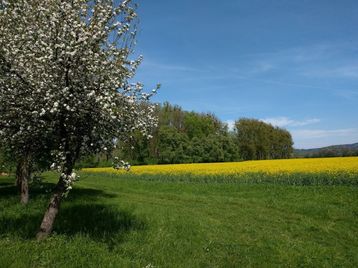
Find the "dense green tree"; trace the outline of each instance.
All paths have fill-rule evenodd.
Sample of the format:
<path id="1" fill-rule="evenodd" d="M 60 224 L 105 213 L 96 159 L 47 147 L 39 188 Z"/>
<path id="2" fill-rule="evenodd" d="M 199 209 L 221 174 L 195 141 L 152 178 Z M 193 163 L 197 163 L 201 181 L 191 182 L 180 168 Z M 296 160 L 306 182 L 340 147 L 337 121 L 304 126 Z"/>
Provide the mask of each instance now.
<path id="1" fill-rule="evenodd" d="M 159 128 L 158 141 L 159 139 L 158 148 L 158 162 L 163 164 L 188 162 L 189 157 L 186 153 L 188 152 L 188 148 L 189 144 L 187 134 L 179 132 L 174 128 L 169 126 L 163 126 Z"/>
<path id="2" fill-rule="evenodd" d="M 247 160 L 279 159 L 282 158 L 290 158 L 293 151 L 293 142 L 290 134 L 287 130 L 279 128 L 258 120 L 244 118 L 235 122 L 235 127 L 236 139 L 242 159 Z"/>
<path id="3" fill-rule="evenodd" d="M 190 143 L 189 151 L 188 153 L 191 157 L 191 161 L 195 163 L 197 163 L 204 162 L 205 150 L 204 144 L 202 139 L 197 137 L 193 137 Z"/>
<path id="4" fill-rule="evenodd" d="M 225 161 L 224 156 L 224 152 L 222 144 L 219 139 L 218 135 L 212 134 L 207 137 L 206 137 L 204 145 L 205 151 L 204 158 L 203 156 L 204 162 L 221 162 Z"/>
<path id="5" fill-rule="evenodd" d="M 210 114 L 200 114 L 193 112 L 187 112 L 184 116 L 184 123 L 185 131 L 190 139 L 195 138 L 193 137 L 202 138 L 207 137 L 208 135 L 217 133 L 221 128 L 222 127 L 220 121 Z"/>

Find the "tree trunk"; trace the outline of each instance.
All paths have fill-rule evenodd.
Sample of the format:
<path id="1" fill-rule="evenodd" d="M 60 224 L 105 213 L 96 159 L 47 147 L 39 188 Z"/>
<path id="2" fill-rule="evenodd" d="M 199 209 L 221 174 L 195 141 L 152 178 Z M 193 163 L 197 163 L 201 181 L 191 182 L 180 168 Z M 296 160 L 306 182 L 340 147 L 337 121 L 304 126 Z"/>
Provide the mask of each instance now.
<path id="1" fill-rule="evenodd" d="M 55 220 L 60 208 L 61 202 L 65 193 L 66 193 L 67 187 L 66 182 L 72 174 L 73 169 L 75 161 L 78 157 L 79 153 L 81 147 L 80 146 L 81 142 L 78 142 L 79 146 L 78 145 L 76 149 L 73 158 L 71 153 L 67 153 L 66 158 L 66 163 L 64 166 L 64 172 L 60 176 L 59 180 L 55 188 L 54 193 L 52 197 L 45 213 L 39 230 L 36 236 L 37 240 L 42 240 L 46 238 L 51 234 Z M 64 148 L 66 152 L 70 152 L 68 143 L 66 143 Z"/>
<path id="2" fill-rule="evenodd" d="M 19 167 L 21 167 L 20 162 L 17 164 L 16 171 L 16 186 L 18 189 L 19 193 L 21 193 L 21 186 L 22 182 L 21 171 L 20 173 L 21 168 Z"/>
<path id="3" fill-rule="evenodd" d="M 39 230 L 36 236 L 37 240 L 42 240 L 46 238 L 52 231 L 54 222 L 60 208 L 60 206 L 63 196 L 66 191 L 65 183 L 62 177 L 63 176 L 61 176 L 56 186 L 54 193 L 52 197 L 45 213 Z"/>
<path id="4" fill-rule="evenodd" d="M 26 176 L 27 177 L 23 177 L 21 184 L 21 196 L 20 201 L 21 203 L 26 205 L 27 203 L 28 205 L 29 197 L 29 190 L 28 181 L 28 177 Z"/>
<path id="5" fill-rule="evenodd" d="M 29 155 L 25 155 L 24 157 L 20 159 L 17 165 L 16 174 L 16 184 L 20 192 L 20 202 L 23 204 L 27 204 L 29 200 L 29 188 L 28 183 L 30 178 L 31 172 L 31 158 Z"/>

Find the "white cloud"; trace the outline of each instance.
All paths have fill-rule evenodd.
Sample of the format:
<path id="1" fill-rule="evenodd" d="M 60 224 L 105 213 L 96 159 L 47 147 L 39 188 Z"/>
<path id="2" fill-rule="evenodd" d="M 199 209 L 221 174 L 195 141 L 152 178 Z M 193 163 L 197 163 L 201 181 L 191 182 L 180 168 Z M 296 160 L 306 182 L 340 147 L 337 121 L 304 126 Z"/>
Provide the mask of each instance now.
<path id="1" fill-rule="evenodd" d="M 228 126 L 229 131 L 233 131 L 234 130 L 235 122 L 234 120 L 226 120 L 225 122 Z"/>
<path id="2" fill-rule="evenodd" d="M 345 144 L 354 143 L 358 142 L 358 129 L 354 128 L 347 128 L 345 129 L 335 129 L 331 130 L 313 129 L 305 129 L 295 130 L 291 131 L 292 136 L 295 143 L 294 146 L 296 148 L 316 148 L 323 147 L 331 145 Z"/>
<path id="3" fill-rule="evenodd" d="M 261 119 L 261 121 L 271 124 L 275 126 L 282 127 L 293 127 L 304 126 L 319 123 L 320 121 L 321 120 L 317 118 L 313 118 L 299 121 L 300 120 L 294 120 L 287 117 L 275 117 L 271 118 Z"/>

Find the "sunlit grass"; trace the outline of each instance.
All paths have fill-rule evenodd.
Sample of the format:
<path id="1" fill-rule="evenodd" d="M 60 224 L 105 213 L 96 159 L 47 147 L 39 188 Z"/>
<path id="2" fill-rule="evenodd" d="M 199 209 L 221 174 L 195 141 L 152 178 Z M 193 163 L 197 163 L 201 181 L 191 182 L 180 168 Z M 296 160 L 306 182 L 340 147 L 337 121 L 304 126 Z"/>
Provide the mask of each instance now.
<path id="1" fill-rule="evenodd" d="M 46 183 L 43 188 L 31 188 L 30 204 L 25 208 L 19 204 L 13 178 L 0 178 L 0 267 L 186 267 L 358 267 L 358 186 L 300 186 L 265 184 L 258 181 L 251 184 L 239 184 L 233 181 L 219 182 L 212 177 L 182 182 L 187 177 L 183 175 L 171 176 L 166 182 L 166 175 L 132 175 L 125 173 L 121 175 L 92 173 L 82 173 L 80 180 L 64 201 L 56 222 L 53 235 L 47 240 L 40 243 L 35 240 L 35 235 L 50 196 L 47 190 L 53 187 L 58 178 L 58 174 L 48 173 L 44 179 Z"/>

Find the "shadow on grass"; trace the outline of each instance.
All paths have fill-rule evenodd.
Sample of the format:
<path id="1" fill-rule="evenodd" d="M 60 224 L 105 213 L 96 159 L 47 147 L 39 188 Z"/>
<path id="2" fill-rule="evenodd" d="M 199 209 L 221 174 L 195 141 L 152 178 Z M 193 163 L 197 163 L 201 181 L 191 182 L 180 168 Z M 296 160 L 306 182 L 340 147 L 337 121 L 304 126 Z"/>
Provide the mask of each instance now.
<path id="1" fill-rule="evenodd" d="M 72 201 L 79 199 L 84 199 L 87 201 L 95 201 L 99 198 L 111 198 L 116 196 L 115 194 L 107 193 L 103 191 L 95 189 L 83 188 L 74 188 L 69 194 L 65 200 Z M 55 183 L 49 183 L 45 182 L 47 183 L 43 183 L 35 185 L 30 185 L 29 192 L 30 197 L 30 201 L 39 197 L 46 197 L 50 198 L 51 194 L 54 189 L 56 185 Z M 19 191 L 17 187 L 12 183 L 2 183 L 0 186 L 0 201 L 9 197 L 19 197 Z"/>
<path id="2" fill-rule="evenodd" d="M 4 187 L 13 186 L 15 185 L 15 178 L 10 176 L 0 176 L 0 191 Z M 0 192 L 0 196 L 1 196 L 1 192 Z"/>
<path id="3" fill-rule="evenodd" d="M 131 231 L 140 230 L 144 230 L 146 226 L 145 222 L 141 220 L 128 211 L 119 210 L 115 207 L 98 204 L 82 204 L 80 205 L 70 206 L 62 210 L 55 224 L 54 231 L 58 234 L 63 234 L 69 236 L 74 236 L 78 234 L 90 237 L 93 240 L 106 243 L 110 246 L 120 243 L 124 239 L 125 235 Z"/>
<path id="4" fill-rule="evenodd" d="M 19 194 L 19 191 L 17 187 L 12 183 L 1 183 L 0 186 L 0 199 L 4 199 L 10 197 L 16 196 L 16 198 Z M 37 185 L 35 186 L 30 185 L 29 193 L 30 195 L 35 197 L 41 195 L 45 195 L 49 192 L 54 188 L 55 184 L 49 183 L 42 183 L 41 187 Z"/>
<path id="5" fill-rule="evenodd" d="M 116 195 L 107 193 L 103 191 L 94 189 L 77 188 L 71 191 L 68 198 L 64 199 L 63 203 L 55 222 L 53 233 L 60 235 L 65 235 L 69 237 L 73 237 L 78 235 L 86 237 L 98 242 L 106 243 L 110 248 L 124 240 L 125 235 L 134 230 L 144 230 L 146 226 L 145 223 L 130 212 L 121 210 L 114 206 L 106 205 L 100 203 L 106 199 L 115 197 Z M 32 189 L 31 195 L 32 199 L 29 205 L 25 207 L 17 203 L 7 202 L 8 205 L 3 213 L 0 213 L 0 237 L 17 237 L 23 239 L 34 239 L 40 224 L 51 194 L 50 192 L 46 192 L 49 189 L 53 189 L 54 184 L 48 184 L 45 191 L 44 188 Z M 0 208 L 3 201 L 7 198 L 11 195 L 17 195 L 17 190 L 15 186 L 0 187 Z"/>
<path id="6" fill-rule="evenodd" d="M 14 183 L 6 182 L 1 182 L 0 180 L 0 187 L 4 187 L 14 185 Z"/>

